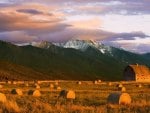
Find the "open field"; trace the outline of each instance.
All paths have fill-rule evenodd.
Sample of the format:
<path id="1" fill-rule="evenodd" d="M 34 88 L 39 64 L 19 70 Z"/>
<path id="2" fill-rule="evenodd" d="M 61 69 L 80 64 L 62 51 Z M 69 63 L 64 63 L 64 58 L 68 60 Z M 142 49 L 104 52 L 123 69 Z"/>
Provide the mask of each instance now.
<path id="1" fill-rule="evenodd" d="M 78 84 L 77 81 L 57 81 L 37 82 L 40 87 L 39 89 L 41 93 L 41 97 L 35 97 L 31 95 L 28 95 L 28 91 L 31 90 L 35 90 L 35 83 L 31 81 L 30 82 L 16 83 L 15 82 L 10 84 L 1 82 L 0 84 L 1 84 L 0 92 L 6 95 L 7 101 L 3 103 L 1 102 L 0 108 L 0 112 L 9 113 L 9 112 L 32 113 L 44 113 L 42 112 L 49 113 L 150 113 L 150 83 L 146 83 L 126 82 L 99 82 L 95 84 L 93 81 L 81 81 L 81 84 Z M 118 105 L 108 106 L 107 103 L 107 98 L 110 93 L 115 92 L 120 92 L 118 89 L 117 84 L 120 84 L 118 83 L 124 84 L 122 85 L 126 88 L 126 92 L 129 93 L 132 99 L 132 103 L 129 105 Z M 71 90 L 75 91 L 76 97 L 73 101 L 64 99 L 63 98 L 59 99 L 58 98 L 60 91 L 64 89 L 67 90 Z M 23 91 L 23 95 L 19 96 L 20 95 L 11 94 L 11 90 L 15 88 L 19 88 Z M 54 84 L 54 88 L 50 88 L 50 84 Z M 61 89 L 57 89 L 59 85 Z M 140 83 L 141 87 L 139 85 Z"/>

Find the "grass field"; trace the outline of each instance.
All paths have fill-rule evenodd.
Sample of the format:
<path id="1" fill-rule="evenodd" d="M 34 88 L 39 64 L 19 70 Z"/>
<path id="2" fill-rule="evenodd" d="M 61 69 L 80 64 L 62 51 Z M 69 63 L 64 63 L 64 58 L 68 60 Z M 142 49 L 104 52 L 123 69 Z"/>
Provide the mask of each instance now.
<path id="1" fill-rule="evenodd" d="M 29 86 L 25 86 L 25 84 L 15 84 L 1 83 L 3 87 L 0 90 L 0 92 L 5 94 L 7 99 L 8 100 L 4 103 L 0 102 L 0 112 L 5 113 L 13 112 L 28 113 L 150 113 L 150 83 L 146 83 L 126 82 L 111 82 L 111 85 L 109 85 L 109 82 L 101 82 L 95 85 L 93 81 L 82 81 L 81 84 L 77 84 L 77 81 L 58 81 L 58 85 L 56 85 L 55 86 L 56 81 L 46 81 L 48 82 L 39 83 L 40 87 L 41 95 L 40 97 L 33 97 L 32 95 L 28 95 L 28 91 L 30 90 L 34 90 L 36 89 L 34 83 L 29 83 Z M 120 92 L 116 86 L 120 83 L 122 83 L 125 88 L 126 86 L 126 92 L 129 93 L 132 99 L 132 103 L 129 105 L 120 105 L 108 106 L 107 103 L 107 98 L 110 93 L 115 92 Z M 75 91 L 76 97 L 73 101 L 64 99 L 58 99 L 59 94 L 61 90 L 57 90 L 56 87 L 58 87 L 59 85 L 63 91 L 63 89 L 67 90 L 71 90 Z M 11 90 L 15 88 L 19 88 L 23 91 L 23 95 L 22 96 L 11 94 Z M 54 85 L 53 89 L 49 87 L 50 83 Z M 137 87 L 140 83 L 142 87 Z"/>

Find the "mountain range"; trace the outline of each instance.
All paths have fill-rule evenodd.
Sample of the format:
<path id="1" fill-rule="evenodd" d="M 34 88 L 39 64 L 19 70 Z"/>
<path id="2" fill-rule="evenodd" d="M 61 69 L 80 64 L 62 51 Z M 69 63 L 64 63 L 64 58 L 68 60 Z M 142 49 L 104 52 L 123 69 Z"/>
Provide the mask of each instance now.
<path id="1" fill-rule="evenodd" d="M 97 79 L 106 80 L 112 80 L 114 81 L 123 79 L 122 75 L 125 67 L 130 64 L 137 64 L 135 63 L 146 65 L 150 67 L 150 53 L 144 54 L 138 54 L 129 52 L 122 49 L 112 47 L 104 45 L 99 42 L 90 40 L 70 40 L 63 43 L 54 43 L 45 41 L 39 42 L 33 42 L 27 45 L 23 46 L 19 46 L 12 44 L 8 42 L 0 41 L 0 76 L 1 80 L 7 80 L 11 79 L 20 80 L 30 80 L 43 79 L 41 80 L 49 79 L 80 80 L 93 80 Z"/>

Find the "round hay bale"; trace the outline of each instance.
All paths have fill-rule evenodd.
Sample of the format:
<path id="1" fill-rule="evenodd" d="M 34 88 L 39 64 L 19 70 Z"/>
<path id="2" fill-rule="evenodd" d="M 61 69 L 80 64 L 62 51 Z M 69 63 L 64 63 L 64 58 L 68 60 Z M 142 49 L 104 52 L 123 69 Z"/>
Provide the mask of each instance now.
<path id="1" fill-rule="evenodd" d="M 50 89 L 53 89 L 54 87 L 54 85 L 52 84 L 50 84 Z"/>
<path id="2" fill-rule="evenodd" d="M 59 86 L 58 85 L 57 90 L 61 90 L 61 87 Z"/>
<path id="3" fill-rule="evenodd" d="M 124 92 L 126 92 L 126 88 L 124 87 L 119 87 L 119 89 L 118 87 L 119 91 Z"/>
<path id="4" fill-rule="evenodd" d="M 131 102 L 131 98 L 129 94 L 127 93 L 112 93 L 108 96 L 107 103 L 111 105 L 111 104 L 120 105 L 129 105 Z"/>
<path id="5" fill-rule="evenodd" d="M 95 79 L 94 84 L 98 84 L 98 80 L 97 82 Z"/>
<path id="6" fill-rule="evenodd" d="M 13 81 L 13 84 L 16 85 L 18 83 L 15 81 Z"/>
<path id="7" fill-rule="evenodd" d="M 12 84 L 12 82 L 11 81 L 7 81 L 8 84 Z"/>
<path id="8" fill-rule="evenodd" d="M 34 83 L 35 86 L 40 85 L 38 83 Z"/>
<path id="9" fill-rule="evenodd" d="M 119 104 L 127 105 L 131 104 L 131 98 L 129 94 L 127 93 L 122 93 L 120 97 Z"/>
<path id="10" fill-rule="evenodd" d="M 42 84 L 42 82 L 41 81 L 37 81 L 37 84 Z"/>
<path id="11" fill-rule="evenodd" d="M 123 85 L 121 84 L 117 84 L 118 89 L 119 88 L 123 87 Z"/>
<path id="12" fill-rule="evenodd" d="M 5 94 L 1 93 L 0 94 L 0 102 L 4 103 L 5 102 L 7 101 Z"/>
<path id="13" fill-rule="evenodd" d="M 36 89 L 40 89 L 40 85 L 36 85 Z"/>
<path id="14" fill-rule="evenodd" d="M 41 95 L 40 91 L 38 90 L 33 91 L 35 90 L 29 90 L 28 93 L 28 95 L 31 95 L 35 97 L 40 97 Z"/>
<path id="15" fill-rule="evenodd" d="M 107 84 L 110 86 L 112 86 L 112 83 L 110 82 Z"/>
<path id="16" fill-rule="evenodd" d="M 0 85 L 0 89 L 4 88 L 3 87 L 3 85 Z"/>
<path id="17" fill-rule="evenodd" d="M 69 99 L 75 99 L 75 92 L 71 90 L 67 91 L 67 93 L 66 98 Z"/>
<path id="18" fill-rule="evenodd" d="M 12 89 L 11 93 L 14 94 L 18 94 L 16 95 L 22 96 L 23 94 L 22 90 L 20 89 Z"/>
<path id="19" fill-rule="evenodd" d="M 75 92 L 71 90 L 66 91 L 68 90 L 62 90 L 59 95 L 59 97 L 62 97 L 66 99 L 75 99 Z"/>
<path id="20" fill-rule="evenodd" d="M 99 83 L 103 81 L 99 80 L 98 80 Z"/>
<path id="21" fill-rule="evenodd" d="M 56 80 L 55 85 L 58 86 L 58 81 L 57 82 Z"/>
<path id="22" fill-rule="evenodd" d="M 25 83 L 25 86 L 28 87 L 29 87 L 29 83 Z"/>
<path id="23" fill-rule="evenodd" d="M 81 85 L 83 83 L 80 81 L 78 81 L 77 84 Z"/>
<path id="24" fill-rule="evenodd" d="M 142 88 L 142 85 L 140 84 L 137 85 L 138 88 Z"/>

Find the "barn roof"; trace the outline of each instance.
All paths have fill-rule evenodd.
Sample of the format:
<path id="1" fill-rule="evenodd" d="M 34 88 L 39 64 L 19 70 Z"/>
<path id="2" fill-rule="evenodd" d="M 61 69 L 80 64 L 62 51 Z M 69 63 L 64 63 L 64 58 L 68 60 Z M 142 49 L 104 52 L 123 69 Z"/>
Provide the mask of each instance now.
<path id="1" fill-rule="evenodd" d="M 140 65 L 136 64 L 138 65 L 128 65 L 134 70 L 135 74 L 140 75 L 150 75 L 150 70 L 147 66 L 143 65 Z"/>

